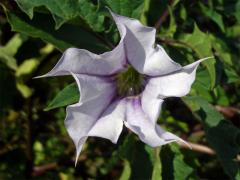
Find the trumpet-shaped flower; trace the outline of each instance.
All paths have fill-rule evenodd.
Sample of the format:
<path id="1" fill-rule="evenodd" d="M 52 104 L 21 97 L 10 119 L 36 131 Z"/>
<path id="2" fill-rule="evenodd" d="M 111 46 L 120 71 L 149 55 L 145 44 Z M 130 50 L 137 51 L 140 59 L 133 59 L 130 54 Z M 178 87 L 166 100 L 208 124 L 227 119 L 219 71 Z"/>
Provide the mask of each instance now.
<path id="1" fill-rule="evenodd" d="M 78 103 L 68 106 L 65 122 L 66 128 L 76 147 L 78 157 L 84 143 L 89 136 L 102 137 L 116 143 L 124 125 L 133 132 L 145 143 L 153 147 L 159 146 L 176 141 L 184 141 L 175 135 L 162 129 L 157 123 L 162 104 L 165 98 L 173 96 L 178 97 L 184 96 L 189 93 L 192 83 L 194 82 L 197 68 L 202 59 L 183 67 L 171 59 L 160 45 L 155 45 L 155 38 L 156 30 L 151 27 L 144 26 L 137 20 L 111 13 L 120 33 L 121 39 L 118 45 L 111 51 L 98 55 L 83 49 L 70 48 L 66 50 L 60 60 L 50 72 L 41 77 L 68 75 L 72 75 L 77 83 L 81 96 Z"/>

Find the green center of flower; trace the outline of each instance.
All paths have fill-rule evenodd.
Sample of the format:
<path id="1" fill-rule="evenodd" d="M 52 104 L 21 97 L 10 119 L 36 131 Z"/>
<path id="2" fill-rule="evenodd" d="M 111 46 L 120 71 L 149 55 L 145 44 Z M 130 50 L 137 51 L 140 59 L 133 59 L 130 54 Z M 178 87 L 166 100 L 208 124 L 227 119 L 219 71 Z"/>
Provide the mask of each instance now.
<path id="1" fill-rule="evenodd" d="M 117 75 L 117 88 L 118 94 L 120 97 L 133 96 L 138 95 L 142 91 L 144 84 L 144 77 L 143 75 L 138 73 L 132 66 L 128 66 L 125 71 L 122 72 Z"/>

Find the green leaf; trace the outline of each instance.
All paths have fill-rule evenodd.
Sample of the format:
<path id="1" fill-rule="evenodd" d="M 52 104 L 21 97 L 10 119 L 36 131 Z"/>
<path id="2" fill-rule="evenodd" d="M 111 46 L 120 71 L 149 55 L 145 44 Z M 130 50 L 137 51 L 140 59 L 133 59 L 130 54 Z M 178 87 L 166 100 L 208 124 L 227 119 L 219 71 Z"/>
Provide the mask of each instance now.
<path id="1" fill-rule="evenodd" d="M 79 99 L 79 91 L 77 86 L 74 82 L 73 84 L 71 84 L 66 87 L 56 95 L 56 96 L 49 104 L 44 110 L 46 111 L 60 107 L 66 106 L 67 105 L 76 103 Z"/>
<path id="2" fill-rule="evenodd" d="M 209 101 L 212 101 L 211 88 L 211 80 L 210 80 L 208 71 L 205 69 L 201 70 L 200 70 L 197 72 L 196 79 L 192 87 L 191 92 L 192 95 L 198 95 L 198 94 L 202 96 L 200 97 L 203 97 Z M 195 92 L 197 93 L 192 93 Z"/>
<path id="3" fill-rule="evenodd" d="M 33 91 L 33 89 L 32 89 L 25 84 L 24 81 L 23 76 L 28 75 L 29 75 L 37 68 L 39 64 L 39 60 L 36 58 L 32 58 L 30 59 L 24 60 L 24 62 L 20 65 L 19 66 L 16 70 L 15 74 L 16 78 L 16 86 L 17 88 L 20 92 L 24 98 L 28 98 L 32 95 Z"/>
<path id="4" fill-rule="evenodd" d="M 105 0 L 106 6 L 110 7 L 115 13 L 119 13 L 120 14 L 128 17 L 132 17 L 137 19 L 141 18 L 140 17 L 144 11 L 144 4 L 148 9 L 147 5 L 148 1 L 145 5 L 143 0 L 113 0 L 115 1 L 109 0 Z"/>
<path id="5" fill-rule="evenodd" d="M 240 130 L 228 121 L 224 120 L 223 116 L 218 112 L 217 112 L 213 106 L 203 99 L 199 97 L 186 97 L 182 99 L 200 118 L 204 126 L 206 133 L 206 137 L 209 144 L 213 147 L 216 152 L 219 159 L 226 173 L 232 179 L 237 179 L 238 176 L 240 176 L 239 165 L 236 160 L 235 160 L 240 150 L 240 146 L 237 140 L 240 134 Z M 192 108 L 194 104 L 194 110 Z M 195 107 L 198 106 L 198 108 Z"/>
<path id="6" fill-rule="evenodd" d="M 210 76 L 211 81 L 210 86 L 211 84 L 211 89 L 213 89 L 215 87 L 216 83 L 216 77 L 217 75 L 215 66 L 216 62 L 215 59 L 210 59 L 205 61 L 204 60 L 203 65 L 205 65 L 207 69 Z"/>
<path id="7" fill-rule="evenodd" d="M 128 180 L 130 177 L 131 173 L 131 169 L 129 161 L 125 160 L 124 161 L 124 168 L 122 173 L 119 179 L 120 180 Z"/>
<path id="8" fill-rule="evenodd" d="M 14 70 L 18 69 L 17 68 L 17 62 L 14 56 L 18 50 L 19 48 L 26 39 L 27 38 L 22 35 L 18 34 L 15 34 L 8 42 L 5 46 L 1 47 L 0 48 L 0 61 L 6 65 L 10 68 Z"/>
<path id="9" fill-rule="evenodd" d="M 90 0 L 81 0 L 77 1 L 71 0 L 50 0 L 52 1 L 46 0 L 16 0 L 16 1 L 18 5 L 21 9 L 23 11 L 32 19 L 33 18 L 33 14 L 34 8 L 42 6 L 46 7 L 46 9 L 48 9 L 52 15 L 55 21 L 56 26 L 54 27 L 57 29 L 61 26 L 66 22 L 75 18 L 80 17 L 95 31 L 103 31 L 104 29 L 103 23 L 104 21 L 104 16 L 99 13 L 98 6 L 93 4 Z"/>
<path id="10" fill-rule="evenodd" d="M 225 31 L 225 29 L 223 21 L 221 14 L 218 13 L 218 12 L 211 8 L 208 8 L 200 3 L 200 6 L 202 10 L 203 15 L 204 14 L 209 18 L 213 20 L 220 28 L 224 33 Z"/>
<path id="11" fill-rule="evenodd" d="M 160 148 L 158 147 L 159 148 L 155 148 L 154 151 L 153 166 L 152 178 L 150 179 L 155 180 L 160 180 L 163 178 L 161 177 L 162 171 L 162 167 L 160 157 Z"/>
<path id="12" fill-rule="evenodd" d="M 133 156 L 130 162 L 131 164 L 132 173 L 131 174 L 131 179 L 150 179 L 152 176 L 153 169 L 153 165 L 151 160 L 150 158 L 150 154 L 147 152 L 145 148 L 145 144 L 141 142 L 137 142 L 134 147 L 133 152 Z M 144 163 L 144 167 L 143 165 Z"/>
<path id="13" fill-rule="evenodd" d="M 54 28 L 53 23 L 48 15 L 40 14 L 35 14 L 34 18 L 31 20 L 21 13 L 15 13 L 5 10 L 7 17 L 13 31 L 17 31 L 32 37 L 40 38 L 43 40 L 52 44 L 62 51 L 70 47 L 75 47 L 87 49 L 96 52 L 102 52 L 107 49 L 102 43 L 100 39 L 98 39 L 95 35 L 88 32 L 83 29 L 83 28 L 67 24 L 62 26 L 61 28 L 56 31 Z"/>
<path id="14" fill-rule="evenodd" d="M 194 24 L 194 29 L 192 34 L 188 34 L 184 35 L 182 40 L 191 46 L 196 52 L 200 58 L 207 57 L 205 56 L 210 56 L 212 55 L 211 48 L 211 40 L 209 39 L 209 35 L 203 32 L 198 28 L 197 24 Z"/>
<path id="15" fill-rule="evenodd" d="M 36 58 L 30 58 L 32 59 L 28 59 L 23 62 L 16 70 L 15 76 L 16 75 L 17 77 L 21 77 L 20 76 L 29 74 L 33 72 L 39 64 L 39 60 Z"/>
<path id="16" fill-rule="evenodd" d="M 165 146 L 161 149 L 161 154 L 160 152 L 162 164 L 162 174 L 163 180 L 167 180 L 171 179 L 172 180 L 184 180 L 189 179 L 189 178 L 192 174 L 194 171 L 194 169 L 184 162 L 184 157 L 182 153 L 180 152 L 179 147 L 178 145 L 172 144 L 171 145 Z"/>
<path id="17" fill-rule="evenodd" d="M 198 56 L 200 58 L 202 58 L 212 56 L 212 50 L 211 52 L 212 44 L 210 36 L 210 35 L 204 33 L 200 30 L 196 24 L 195 23 L 193 32 L 190 36 L 190 34 L 185 35 L 182 37 L 182 41 L 183 41 L 191 47 Z M 207 60 L 202 63 L 207 67 L 211 80 L 211 87 L 212 89 L 215 85 L 216 81 L 216 76 L 215 61 L 211 59 Z"/>
<path id="18" fill-rule="evenodd" d="M 141 15 L 140 20 L 144 25 L 147 25 L 148 24 L 147 15 L 148 12 L 150 7 L 150 2 L 152 1 L 148 0 L 144 0 L 144 4 L 143 11 Z"/>
<path id="19" fill-rule="evenodd" d="M 81 18 L 85 23 L 81 22 L 82 24 L 86 23 L 93 31 L 100 32 L 104 30 L 104 15 L 100 7 L 107 6 L 114 10 L 116 12 L 129 17 L 140 18 L 140 17 L 144 10 L 144 0 L 114 0 L 116 1 L 109 0 L 105 0 L 100 2 L 96 2 L 99 4 L 94 5 L 92 1 L 88 0 L 81 0 L 77 1 L 69 0 L 54 0 L 50 1 L 46 0 L 16 0 L 17 3 L 21 10 L 27 14 L 31 19 L 34 17 L 34 10 L 38 7 L 45 7 L 51 13 L 53 18 L 55 22 L 55 28 L 57 29 L 69 20 Z"/>
<path id="20" fill-rule="evenodd" d="M 15 34 L 8 42 L 4 47 L 1 47 L 6 50 L 9 55 L 14 56 L 17 52 L 19 48 L 23 43 L 23 42 L 27 40 L 27 37 L 23 36 L 25 35 L 19 34 Z"/>
<path id="21" fill-rule="evenodd" d="M 239 23 L 240 21 L 240 1 L 237 1 L 236 5 L 235 3 L 235 13 L 234 13 Z"/>
<path id="22" fill-rule="evenodd" d="M 227 76 L 227 83 L 234 83 L 239 82 L 239 77 L 237 73 L 232 69 L 231 70 L 229 69 L 225 69 L 225 72 Z"/>
<path id="23" fill-rule="evenodd" d="M 16 60 L 13 56 L 9 55 L 8 54 L 5 50 L 0 48 L 0 62 L 1 62 L 11 69 L 14 70 L 18 69 L 17 68 L 17 64 Z"/>
<path id="24" fill-rule="evenodd" d="M 16 84 L 16 86 L 17 88 L 24 98 L 28 98 L 32 95 L 33 91 L 34 90 L 30 88 L 25 84 L 24 83 L 22 80 L 23 79 L 17 79 Z"/>
<path id="25" fill-rule="evenodd" d="M 185 8 L 182 4 L 180 7 L 180 17 L 185 21 L 187 17 L 187 13 Z"/>
<path id="26" fill-rule="evenodd" d="M 130 165 L 130 170 L 128 167 L 128 173 L 131 172 L 130 179 L 151 179 L 153 170 L 153 166 L 151 156 L 152 151 L 153 153 L 153 149 L 150 150 L 150 151 L 146 149 L 146 145 L 145 145 L 141 142 L 140 142 L 135 139 L 136 135 L 131 134 L 125 139 L 123 144 L 120 147 L 118 151 L 119 156 L 125 161 L 128 161 Z"/>
<path id="27" fill-rule="evenodd" d="M 220 57 L 222 61 L 230 65 L 233 65 L 231 57 L 231 53 L 229 48 L 227 44 L 225 42 L 218 38 L 214 36 L 211 36 L 212 43 L 212 47 L 216 50 L 216 55 Z"/>

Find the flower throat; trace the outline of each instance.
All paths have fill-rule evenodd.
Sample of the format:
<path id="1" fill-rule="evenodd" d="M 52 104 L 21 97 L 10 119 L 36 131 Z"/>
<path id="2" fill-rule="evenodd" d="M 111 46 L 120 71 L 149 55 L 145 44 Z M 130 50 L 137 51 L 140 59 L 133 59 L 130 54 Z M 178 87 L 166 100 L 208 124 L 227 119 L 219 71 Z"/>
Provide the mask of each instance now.
<path id="1" fill-rule="evenodd" d="M 135 96 L 141 93 L 143 89 L 144 83 L 144 76 L 136 71 L 132 66 L 128 66 L 126 70 L 122 72 L 117 75 L 117 91 L 119 96 L 122 97 L 131 96 Z"/>

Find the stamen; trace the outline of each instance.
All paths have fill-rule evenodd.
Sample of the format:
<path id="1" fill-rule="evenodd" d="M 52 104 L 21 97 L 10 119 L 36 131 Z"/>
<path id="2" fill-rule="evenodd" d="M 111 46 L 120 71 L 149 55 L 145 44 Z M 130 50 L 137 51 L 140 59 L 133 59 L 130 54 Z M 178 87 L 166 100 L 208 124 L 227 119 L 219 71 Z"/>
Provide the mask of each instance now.
<path id="1" fill-rule="evenodd" d="M 118 74 L 116 78 L 117 78 L 117 86 L 118 94 L 120 97 L 133 96 L 140 94 L 143 89 L 145 83 L 144 82 L 144 77 L 143 75 L 138 73 L 133 67 L 129 66 L 128 66 L 125 71 Z"/>

